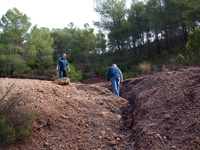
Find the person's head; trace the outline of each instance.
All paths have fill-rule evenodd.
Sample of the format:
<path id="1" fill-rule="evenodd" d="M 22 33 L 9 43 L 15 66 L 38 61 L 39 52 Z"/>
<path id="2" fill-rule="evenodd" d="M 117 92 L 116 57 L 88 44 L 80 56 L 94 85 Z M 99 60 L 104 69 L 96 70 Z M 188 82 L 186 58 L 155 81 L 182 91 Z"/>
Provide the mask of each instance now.
<path id="1" fill-rule="evenodd" d="M 117 67 L 117 65 L 116 64 L 112 64 L 113 67 Z"/>
<path id="2" fill-rule="evenodd" d="M 65 58 L 66 58 L 66 54 L 62 54 L 62 57 Z"/>

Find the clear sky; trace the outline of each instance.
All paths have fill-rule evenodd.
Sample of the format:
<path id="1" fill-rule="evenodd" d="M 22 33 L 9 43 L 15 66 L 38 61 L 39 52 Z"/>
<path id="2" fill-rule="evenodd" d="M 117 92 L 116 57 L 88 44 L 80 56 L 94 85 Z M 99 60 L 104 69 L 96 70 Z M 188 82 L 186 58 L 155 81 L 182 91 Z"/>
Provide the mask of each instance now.
<path id="1" fill-rule="evenodd" d="M 67 25 L 71 22 L 72 22 L 81 29 L 85 23 L 89 23 L 90 27 L 94 27 L 93 25 L 93 21 L 97 21 L 99 17 L 98 16 L 94 11 L 94 1 L 92 0 L 0 0 L 0 17 L 5 14 L 7 10 L 11 9 L 15 7 L 21 12 L 26 14 L 30 19 L 32 25 L 38 25 L 38 27 L 47 27 L 51 29 L 54 28 L 62 28 L 67 27 Z M 127 3 L 131 4 L 130 3 L 131 0 L 127 0 Z"/>

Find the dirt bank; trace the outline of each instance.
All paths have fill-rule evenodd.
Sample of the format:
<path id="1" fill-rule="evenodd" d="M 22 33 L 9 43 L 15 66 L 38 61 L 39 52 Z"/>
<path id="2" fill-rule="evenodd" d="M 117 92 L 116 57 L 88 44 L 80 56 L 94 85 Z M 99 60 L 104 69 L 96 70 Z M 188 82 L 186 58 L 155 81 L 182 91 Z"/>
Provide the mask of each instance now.
<path id="1" fill-rule="evenodd" d="M 166 71 L 154 74 L 132 79 L 126 80 L 123 84 L 123 88 L 121 92 L 122 96 L 130 101 L 134 106 L 133 113 L 134 121 L 134 125 L 132 129 L 132 138 L 136 143 L 136 149 L 143 150 L 167 150 L 171 149 L 178 150 L 200 150 L 200 82 L 200 67 L 190 67 L 190 68 L 178 70 L 179 71 Z"/>
<path id="2" fill-rule="evenodd" d="M 11 93 L 27 93 L 29 101 L 22 103 L 22 105 L 35 110 L 37 115 L 37 120 L 31 129 L 32 135 L 27 143 L 20 143 L 7 147 L 0 147 L 0 149 L 18 149 L 56 149 L 82 149 L 135 150 L 196 150 L 200 149 L 200 67 L 191 67 L 186 69 L 182 69 L 177 71 L 165 71 L 154 74 L 126 80 L 123 83 L 123 87 L 121 93 L 122 98 L 113 94 L 112 87 L 108 85 L 108 82 L 96 78 L 88 80 L 87 84 L 71 84 L 68 86 L 62 86 L 56 85 L 49 81 L 42 81 L 26 79 L 0 79 L 0 96 L 14 83 L 16 83 Z M 125 128 L 124 125 L 126 119 L 134 119 L 133 126 L 129 129 Z M 132 106 L 127 102 L 129 101 Z"/>
<path id="3" fill-rule="evenodd" d="M 121 113 L 121 109 L 128 104 L 127 100 L 116 96 L 105 88 L 93 85 L 71 84 L 68 86 L 60 86 L 48 81 L 44 81 L 25 79 L 11 79 L 5 78 L 0 80 L 0 96 L 2 96 L 11 85 L 15 83 L 10 95 L 16 93 L 26 93 L 28 101 L 21 103 L 19 107 L 27 107 L 31 110 L 35 110 L 37 119 L 31 129 L 32 134 L 27 143 L 18 143 L 10 146 L 4 147 L 1 146 L 0 149 L 15 150 L 50 149 L 54 150 L 63 149 L 102 149 L 133 149 L 132 143 L 125 142 L 130 134 L 130 131 L 124 130 L 122 124 L 120 124 Z"/>

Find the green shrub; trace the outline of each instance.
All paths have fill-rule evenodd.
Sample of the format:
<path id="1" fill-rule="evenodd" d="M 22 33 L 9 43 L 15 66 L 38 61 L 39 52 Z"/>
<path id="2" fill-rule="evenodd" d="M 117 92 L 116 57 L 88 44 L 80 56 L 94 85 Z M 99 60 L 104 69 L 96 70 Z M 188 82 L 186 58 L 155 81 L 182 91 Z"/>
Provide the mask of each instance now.
<path id="1" fill-rule="evenodd" d="M 43 68 L 37 68 L 39 69 L 35 69 L 33 72 L 34 74 L 39 75 L 44 75 L 45 73 L 45 69 Z"/>
<path id="2" fill-rule="evenodd" d="M 76 71 L 75 67 L 73 65 L 69 64 L 70 69 L 70 73 L 68 70 L 67 73 L 67 77 L 70 78 L 70 82 L 80 82 L 83 78 L 83 73 L 80 71 Z M 57 73 L 54 77 L 54 79 L 58 79 L 59 78 L 58 71 Z"/>
<path id="3" fill-rule="evenodd" d="M 183 55 L 179 53 L 178 56 L 177 56 L 175 61 L 178 63 L 182 63 L 186 60 L 185 59 Z"/>
<path id="4" fill-rule="evenodd" d="M 26 142 L 28 139 L 28 138 L 30 135 L 29 129 L 34 121 L 35 121 L 35 112 L 33 111 L 27 110 L 29 109 L 24 106 L 18 107 L 20 103 L 28 102 L 27 96 L 25 94 L 19 93 L 15 95 L 12 95 L 6 102 L 5 98 L 10 92 L 13 86 L 12 84 L 11 86 L 4 95 L 0 99 L 0 141 L 4 144 L 8 145 L 9 144 L 15 143 L 17 141 L 22 141 Z"/>
<path id="5" fill-rule="evenodd" d="M 125 79 L 123 80 L 128 79 L 136 77 L 136 73 L 134 72 L 124 72 L 123 75 L 123 79 Z"/>
<path id="6" fill-rule="evenodd" d="M 24 126 L 19 126 L 15 128 L 16 133 L 16 137 L 18 141 L 22 141 L 27 142 L 28 140 L 28 138 L 31 134 L 29 130 L 27 130 L 29 129 L 24 127 Z"/>
<path id="7" fill-rule="evenodd" d="M 4 144 L 11 144 L 15 142 L 16 140 L 15 130 L 8 125 L 5 121 L 5 119 L 1 119 L 0 122 L 0 139 L 3 143 Z"/>
<path id="8" fill-rule="evenodd" d="M 17 73 L 25 73 L 30 71 L 31 70 L 27 65 L 26 63 L 21 56 L 16 54 L 17 55 L 12 54 L 10 55 L 0 55 L 0 62 L 1 66 L 0 68 L 0 72 L 7 74 L 14 73 L 14 72 Z"/>
<path id="9" fill-rule="evenodd" d="M 80 71 L 76 71 L 75 67 L 73 65 L 69 64 L 70 70 L 70 72 L 67 72 L 67 76 L 69 77 L 71 82 L 80 82 L 82 80 L 83 76 L 82 72 Z"/>
<path id="10" fill-rule="evenodd" d="M 186 47 L 190 61 L 193 61 L 199 63 L 200 57 L 200 28 L 196 28 L 195 31 L 196 32 L 190 33 L 189 32 L 188 43 L 187 42 Z"/>
<path id="11" fill-rule="evenodd" d="M 128 65 L 124 63 L 118 63 L 117 65 L 120 69 L 122 72 L 126 72 L 129 71 Z"/>
<path id="12" fill-rule="evenodd" d="M 161 53 L 161 58 L 159 59 L 164 59 L 168 57 L 169 56 L 169 52 L 168 54 L 167 50 L 163 50 Z"/>
<path id="13" fill-rule="evenodd" d="M 170 63 L 166 64 L 166 68 L 170 70 L 177 70 L 183 68 L 185 66 L 183 64 L 174 62 L 175 63 Z"/>
<path id="14" fill-rule="evenodd" d="M 0 122 L 0 139 L 2 143 L 7 145 L 12 144 L 17 141 L 22 141 L 27 142 L 28 138 L 29 137 L 31 133 L 30 132 L 27 128 L 23 126 L 12 127 L 4 120 L 6 119 L 1 119 Z"/>
<path id="15" fill-rule="evenodd" d="M 107 78 L 105 77 L 107 77 L 107 73 L 110 66 L 102 66 L 102 65 L 97 68 L 99 69 L 96 69 L 96 71 L 99 76 Z"/>
<path id="16" fill-rule="evenodd" d="M 46 76 L 50 78 L 55 77 L 53 76 L 57 76 L 57 72 L 56 69 L 49 69 L 45 71 L 45 76 Z"/>

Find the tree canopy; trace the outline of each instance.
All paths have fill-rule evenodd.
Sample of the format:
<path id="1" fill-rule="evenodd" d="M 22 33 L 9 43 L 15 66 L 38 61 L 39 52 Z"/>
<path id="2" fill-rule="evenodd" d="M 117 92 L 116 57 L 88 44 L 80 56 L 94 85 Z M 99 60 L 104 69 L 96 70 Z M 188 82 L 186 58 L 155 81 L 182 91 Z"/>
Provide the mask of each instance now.
<path id="1" fill-rule="evenodd" d="M 4 14 L 0 20 L 0 73 L 3 74 L 23 73 L 35 70 L 43 70 L 42 73 L 49 69 L 54 68 L 57 60 L 63 53 L 67 53 L 67 59 L 72 66 L 83 73 L 79 77 L 85 77 L 89 75 L 99 75 L 104 76 L 108 67 L 113 63 L 117 63 L 123 72 L 133 72 L 138 69 L 136 67 L 140 62 L 148 61 L 159 64 L 170 62 L 174 58 L 181 56 L 181 58 L 187 58 L 195 57 L 196 61 L 199 57 L 199 49 L 193 46 L 199 41 L 194 40 L 199 36 L 200 18 L 199 0 L 149 0 L 143 1 L 133 0 L 129 9 L 126 6 L 126 0 L 95 0 L 95 6 L 94 10 L 100 17 L 99 21 L 94 20 L 94 24 L 99 31 L 95 31 L 87 22 L 84 27 L 80 28 L 71 23 L 63 29 L 57 29 L 39 28 L 35 25 L 31 27 L 30 21 L 27 15 L 22 13 L 16 8 L 10 9 Z M 187 51 L 185 46 L 187 43 Z"/>

